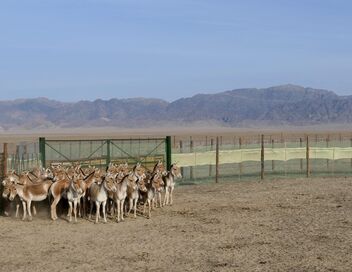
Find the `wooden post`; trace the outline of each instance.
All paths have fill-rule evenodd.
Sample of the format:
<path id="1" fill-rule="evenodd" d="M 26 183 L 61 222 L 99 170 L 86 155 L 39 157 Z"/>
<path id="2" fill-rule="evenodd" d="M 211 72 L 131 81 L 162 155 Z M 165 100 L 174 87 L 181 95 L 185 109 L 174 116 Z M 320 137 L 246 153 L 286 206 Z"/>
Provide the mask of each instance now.
<path id="1" fill-rule="evenodd" d="M 8 154 L 8 145 L 9 144 L 5 143 L 3 145 L 3 172 L 4 178 L 7 174 L 7 172 L 8 166 L 7 168 Z"/>
<path id="2" fill-rule="evenodd" d="M 214 141 L 212 138 L 210 142 L 211 142 L 210 150 L 213 151 L 214 149 Z M 212 176 L 212 165 L 209 165 L 209 176 Z"/>
<path id="3" fill-rule="evenodd" d="M 272 169 L 273 173 L 275 169 L 275 162 L 276 161 L 272 160 Z M 274 149 L 274 139 L 271 140 L 272 145 L 272 149 Z"/>
<path id="4" fill-rule="evenodd" d="M 300 159 L 300 169 L 302 173 L 303 170 L 303 159 Z M 304 146 L 303 145 L 303 141 L 301 137 L 300 139 L 300 147 Z"/>
<path id="5" fill-rule="evenodd" d="M 194 152 L 193 151 L 193 141 L 191 136 L 190 138 L 190 153 Z M 191 166 L 190 169 L 190 178 L 192 181 L 194 177 L 193 172 L 193 166 Z"/>
<path id="6" fill-rule="evenodd" d="M 219 137 L 216 137 L 216 173 L 215 182 L 218 183 L 219 175 Z"/>
<path id="7" fill-rule="evenodd" d="M 329 147 L 329 143 L 330 139 L 329 138 L 329 134 L 326 139 L 326 147 L 328 148 Z M 326 160 L 327 165 L 327 169 L 329 172 L 329 159 Z"/>
<path id="8" fill-rule="evenodd" d="M 261 180 L 265 179 L 264 178 L 264 136 L 262 133 L 261 138 Z"/>
<path id="9" fill-rule="evenodd" d="M 309 137 L 307 134 L 306 139 L 306 173 L 307 179 L 310 175 L 310 164 L 309 149 Z"/>
<path id="10" fill-rule="evenodd" d="M 239 148 L 241 151 L 242 147 L 242 137 L 239 137 Z M 239 163 L 239 168 L 240 176 L 241 178 L 242 172 L 242 162 Z"/>
<path id="11" fill-rule="evenodd" d="M 352 148 L 352 137 L 350 140 L 350 145 Z M 352 158 L 351 160 L 351 169 L 352 167 Z"/>
<path id="12" fill-rule="evenodd" d="M 183 153 L 183 143 L 181 139 L 179 143 L 180 153 Z M 184 170 L 182 166 L 181 169 L 181 175 L 184 176 Z"/>

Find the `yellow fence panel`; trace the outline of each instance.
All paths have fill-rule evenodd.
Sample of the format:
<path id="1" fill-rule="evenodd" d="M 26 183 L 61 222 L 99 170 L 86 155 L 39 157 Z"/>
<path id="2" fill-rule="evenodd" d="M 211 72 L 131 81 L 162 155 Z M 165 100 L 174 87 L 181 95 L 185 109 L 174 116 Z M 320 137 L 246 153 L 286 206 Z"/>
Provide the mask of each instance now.
<path id="1" fill-rule="evenodd" d="M 348 159 L 352 158 L 352 147 L 348 147 L 346 148 L 335 148 L 334 153 L 334 158 L 335 160 L 340 159 Z"/>
<path id="2" fill-rule="evenodd" d="M 216 155 L 215 151 L 206 151 L 208 152 L 172 154 L 173 162 L 177 162 L 179 166 L 185 167 L 203 165 L 215 165 L 216 161 Z M 250 161 L 260 162 L 261 158 L 261 149 L 257 148 L 257 149 L 226 150 L 219 151 L 219 164 L 234 163 L 240 163 Z M 282 161 L 286 161 L 294 159 L 306 159 L 306 147 L 298 148 L 268 148 L 264 150 L 264 157 L 265 161 L 273 160 Z M 338 148 L 334 147 L 328 148 L 322 148 L 310 147 L 310 159 L 328 159 L 332 160 L 352 158 L 352 147 L 344 148 Z"/>
<path id="3" fill-rule="evenodd" d="M 293 159 L 306 159 L 306 148 L 302 147 L 303 148 L 286 148 L 286 161 Z"/>
<path id="4" fill-rule="evenodd" d="M 334 160 L 334 148 L 318 148 L 312 147 L 311 146 L 309 155 L 310 159 L 327 159 Z"/>

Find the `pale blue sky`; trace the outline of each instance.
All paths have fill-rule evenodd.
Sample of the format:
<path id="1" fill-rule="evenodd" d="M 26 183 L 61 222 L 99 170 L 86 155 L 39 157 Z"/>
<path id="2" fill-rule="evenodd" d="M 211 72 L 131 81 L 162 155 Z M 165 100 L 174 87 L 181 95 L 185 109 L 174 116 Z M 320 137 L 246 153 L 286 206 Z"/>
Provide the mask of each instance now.
<path id="1" fill-rule="evenodd" d="M 289 83 L 333 90 L 340 94 L 352 94 L 352 0 L 193 0 L 42 0 L 0 0 L 0 100 L 43 96 L 64 101 L 91 100 L 98 98 L 157 97 L 170 100 L 195 94 L 215 92 L 245 87 L 265 87 Z"/>

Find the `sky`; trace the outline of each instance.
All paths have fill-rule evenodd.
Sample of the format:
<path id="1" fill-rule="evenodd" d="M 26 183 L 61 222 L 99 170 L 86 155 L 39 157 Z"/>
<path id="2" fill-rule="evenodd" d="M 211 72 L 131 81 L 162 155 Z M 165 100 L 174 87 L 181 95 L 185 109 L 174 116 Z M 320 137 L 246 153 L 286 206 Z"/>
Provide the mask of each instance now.
<path id="1" fill-rule="evenodd" d="M 66 101 L 137 97 L 154 97 L 171 101 L 201 93 L 212 93 L 240 88 L 253 87 L 261 88 L 289 83 L 299 85 L 332 90 L 341 95 L 352 95 L 352 1 L 347 0 L 158 0 L 0 0 L 0 100 L 40 97 Z"/>

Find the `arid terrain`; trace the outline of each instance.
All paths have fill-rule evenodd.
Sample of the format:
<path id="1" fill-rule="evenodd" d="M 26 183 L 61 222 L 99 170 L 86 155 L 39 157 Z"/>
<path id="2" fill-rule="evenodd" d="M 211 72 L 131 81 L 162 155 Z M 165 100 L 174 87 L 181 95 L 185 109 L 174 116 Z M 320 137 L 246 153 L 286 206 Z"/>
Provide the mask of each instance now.
<path id="1" fill-rule="evenodd" d="M 106 224 L 101 223 L 97 224 L 84 219 L 79 219 L 78 223 L 68 223 L 63 215 L 57 222 L 50 221 L 46 212 L 41 208 L 41 214 L 34 218 L 32 222 L 23 222 L 18 218 L 0 217 L 1 236 L 0 251 L 0 271 L 7 271 L 351 271 L 352 261 L 350 255 L 352 251 L 352 180 L 348 178 L 323 178 L 321 179 L 298 179 L 239 182 L 176 187 L 175 205 L 155 210 L 150 220 L 140 216 L 136 219 L 128 218 L 122 223 L 116 223 L 111 220 Z"/>

